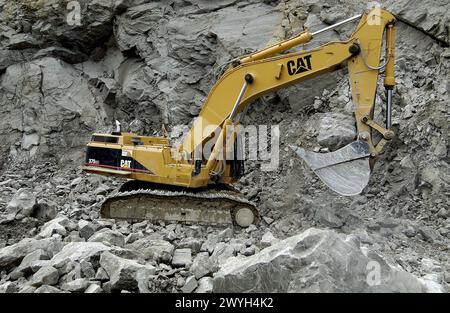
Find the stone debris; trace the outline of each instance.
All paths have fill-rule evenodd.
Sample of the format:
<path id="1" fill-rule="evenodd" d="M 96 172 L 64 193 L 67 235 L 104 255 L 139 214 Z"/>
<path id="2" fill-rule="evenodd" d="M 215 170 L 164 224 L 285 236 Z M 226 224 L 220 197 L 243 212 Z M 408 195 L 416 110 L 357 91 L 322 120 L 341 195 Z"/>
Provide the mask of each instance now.
<path id="1" fill-rule="evenodd" d="M 193 276 L 191 276 L 187 278 L 185 283 L 183 287 L 181 289 L 183 293 L 190 293 L 194 291 L 197 288 L 198 284 L 198 283 L 195 277 Z"/>
<path id="2" fill-rule="evenodd" d="M 192 260 L 191 249 L 187 248 L 185 249 L 176 249 L 174 252 L 173 258 L 171 264 L 175 267 L 187 267 L 191 265 L 192 264 Z"/>
<path id="3" fill-rule="evenodd" d="M 37 201 L 35 196 L 32 191 L 28 188 L 20 188 L 15 194 L 11 200 L 7 205 L 6 210 L 8 214 L 16 214 L 14 215 L 20 214 L 23 216 L 29 216 L 34 213 L 34 211 L 37 205 Z"/>
<path id="4" fill-rule="evenodd" d="M 103 228 L 89 237 L 88 242 L 105 242 L 111 244 L 115 246 L 122 247 L 125 245 L 125 236 L 121 233 L 107 228 Z"/>
<path id="5" fill-rule="evenodd" d="M 58 282 L 59 278 L 59 274 L 58 270 L 51 266 L 47 266 L 40 269 L 35 273 L 30 281 L 30 285 L 36 287 L 38 287 L 44 285 L 54 285 Z"/>
<path id="6" fill-rule="evenodd" d="M 100 263 L 101 267 L 105 270 L 108 275 L 111 290 L 126 290 L 131 291 L 137 289 L 139 281 L 138 280 L 138 272 L 141 271 L 149 275 L 153 275 L 157 269 L 151 265 L 146 265 L 140 264 L 133 260 L 124 259 L 114 255 L 112 253 L 105 251 L 107 252 L 103 252 L 100 258 Z"/>

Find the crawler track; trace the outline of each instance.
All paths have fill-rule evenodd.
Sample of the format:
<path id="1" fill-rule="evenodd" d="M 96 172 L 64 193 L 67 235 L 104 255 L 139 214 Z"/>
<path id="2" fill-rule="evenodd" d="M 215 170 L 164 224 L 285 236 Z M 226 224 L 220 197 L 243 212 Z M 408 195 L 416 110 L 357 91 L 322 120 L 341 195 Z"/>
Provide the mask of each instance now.
<path id="1" fill-rule="evenodd" d="M 261 222 L 258 211 L 253 203 L 249 201 L 238 192 L 224 185 L 208 189 L 194 190 L 168 186 L 130 181 L 123 185 L 121 189 L 109 197 L 103 202 L 101 210 L 101 217 L 108 218 L 134 220 L 144 220 L 178 222 L 190 224 L 215 225 L 231 225 L 244 227 Z"/>

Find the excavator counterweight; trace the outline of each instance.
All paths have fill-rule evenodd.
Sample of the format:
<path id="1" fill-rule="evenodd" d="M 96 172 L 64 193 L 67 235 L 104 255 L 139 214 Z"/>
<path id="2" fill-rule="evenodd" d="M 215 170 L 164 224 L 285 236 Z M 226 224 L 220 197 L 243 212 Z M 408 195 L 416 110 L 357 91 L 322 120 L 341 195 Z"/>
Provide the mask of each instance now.
<path id="1" fill-rule="evenodd" d="M 139 136 L 132 133 L 94 134 L 87 148 L 86 162 L 82 168 L 86 172 L 125 178 L 129 182 L 104 201 L 100 215 L 109 218 L 163 220 L 173 222 L 226 224 L 244 227 L 258 223 L 260 219 L 256 206 L 230 187 L 243 175 L 244 163 L 236 148 L 230 159 L 226 151 L 239 144 L 239 137 L 235 130 L 250 104 L 263 95 L 339 69 L 347 66 L 349 75 L 357 134 L 354 142 L 336 151 L 328 153 L 313 153 L 298 147 L 291 147 L 312 169 L 325 184 L 337 193 L 347 196 L 359 194 L 369 182 L 371 167 L 385 146 L 395 136 L 391 129 L 392 91 L 395 85 L 394 71 L 395 57 L 395 16 L 381 8 L 375 8 L 314 33 L 306 31 L 294 37 L 233 61 L 212 88 L 191 128 L 179 146 L 174 146 L 165 138 Z M 359 23 L 348 40 L 328 43 L 314 49 L 281 54 L 289 49 L 311 41 L 322 32 L 359 19 Z M 379 71 L 385 67 L 384 85 L 388 93 L 386 111 L 386 126 L 376 124 L 373 116 Z M 372 132 L 378 132 L 382 138 L 377 144 L 373 140 Z M 383 45 L 385 48 L 385 61 L 381 62 Z M 204 153 L 206 145 L 212 149 Z"/>

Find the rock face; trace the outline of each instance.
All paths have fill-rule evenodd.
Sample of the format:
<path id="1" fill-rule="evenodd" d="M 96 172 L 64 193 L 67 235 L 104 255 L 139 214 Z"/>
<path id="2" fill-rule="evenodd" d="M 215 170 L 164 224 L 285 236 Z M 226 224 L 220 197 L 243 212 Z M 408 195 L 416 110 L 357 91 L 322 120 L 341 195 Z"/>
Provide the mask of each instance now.
<path id="1" fill-rule="evenodd" d="M 303 233 L 289 238 L 263 250 L 260 253 L 246 259 L 229 259 L 215 276 L 213 282 L 213 292 L 358 292 L 422 292 L 423 287 L 417 278 L 403 271 L 392 268 L 381 258 L 372 259 L 372 255 L 365 255 L 354 241 L 354 238 L 342 236 L 332 231 L 320 230 L 311 228 Z M 371 282 L 370 261 L 380 268 L 379 281 Z"/>

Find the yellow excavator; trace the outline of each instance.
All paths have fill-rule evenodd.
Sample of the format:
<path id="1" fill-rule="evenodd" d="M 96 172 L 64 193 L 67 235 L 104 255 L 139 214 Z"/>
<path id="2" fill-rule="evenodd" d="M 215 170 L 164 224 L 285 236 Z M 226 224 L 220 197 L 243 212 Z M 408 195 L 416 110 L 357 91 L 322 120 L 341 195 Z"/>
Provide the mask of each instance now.
<path id="1" fill-rule="evenodd" d="M 109 134 L 94 134 L 87 146 L 86 162 L 82 168 L 85 172 L 125 178 L 127 182 L 103 202 L 100 215 L 105 218 L 138 220 L 143 219 L 158 221 L 235 225 L 241 228 L 261 222 L 255 203 L 249 201 L 231 186 L 244 174 L 243 156 L 236 147 L 239 143 L 238 126 L 249 105 L 258 98 L 268 93 L 347 66 L 352 94 L 357 135 L 354 142 L 336 151 L 328 153 L 314 153 L 295 146 L 290 146 L 312 169 L 324 183 L 337 193 L 349 196 L 361 193 L 368 183 L 373 164 L 385 146 L 394 136 L 391 126 L 392 94 L 395 83 L 394 73 L 395 53 L 395 16 L 380 8 L 373 8 L 361 14 L 350 18 L 313 33 L 306 31 L 296 36 L 233 61 L 212 88 L 198 116 L 180 145 L 172 145 L 166 137 L 149 137 L 120 131 Z M 359 23 L 350 38 L 345 41 L 330 42 L 311 50 L 286 53 L 289 49 L 311 41 L 318 34 L 358 19 Z M 387 93 L 385 126 L 377 124 L 373 118 L 378 76 L 384 67 L 384 83 Z M 372 132 L 378 132 L 382 138 L 375 144 L 373 139 Z M 385 49 L 385 56 L 382 62 L 383 45 Z"/>

